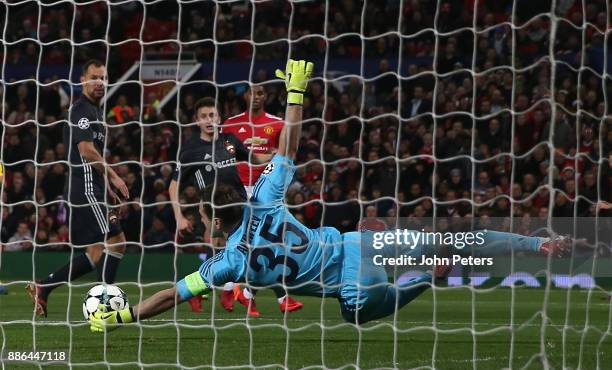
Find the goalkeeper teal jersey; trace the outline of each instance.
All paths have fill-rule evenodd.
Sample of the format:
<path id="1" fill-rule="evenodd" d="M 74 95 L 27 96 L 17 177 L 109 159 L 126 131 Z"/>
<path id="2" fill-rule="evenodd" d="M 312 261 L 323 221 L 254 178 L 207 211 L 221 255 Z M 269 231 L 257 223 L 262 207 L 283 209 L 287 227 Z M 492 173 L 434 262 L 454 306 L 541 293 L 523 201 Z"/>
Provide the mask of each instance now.
<path id="1" fill-rule="evenodd" d="M 250 203 L 245 209 L 242 222 L 229 235 L 225 249 L 203 263 L 199 270 L 200 275 L 208 287 L 219 287 L 228 282 L 245 282 L 254 287 L 271 287 L 283 285 L 297 294 L 338 297 L 342 275 L 343 250 L 342 237 L 337 229 L 329 227 L 310 229 L 299 222 L 289 211 L 284 203 L 284 196 L 296 170 L 293 161 L 283 156 L 275 155 L 255 185 Z M 179 282 L 179 292 L 184 289 Z"/>

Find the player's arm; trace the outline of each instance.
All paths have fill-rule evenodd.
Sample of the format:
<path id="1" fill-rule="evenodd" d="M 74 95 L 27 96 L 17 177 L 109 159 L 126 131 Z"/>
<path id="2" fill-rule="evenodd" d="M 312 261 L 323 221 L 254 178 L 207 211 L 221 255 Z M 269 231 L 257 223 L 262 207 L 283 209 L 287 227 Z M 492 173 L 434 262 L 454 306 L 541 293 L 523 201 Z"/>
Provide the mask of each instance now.
<path id="1" fill-rule="evenodd" d="M 261 154 L 250 152 L 246 147 L 243 142 L 230 133 L 229 138 L 234 146 L 236 150 L 236 159 L 239 161 L 244 161 L 249 162 L 255 164 L 263 164 L 269 162 L 274 154 Z"/>
<path id="2" fill-rule="evenodd" d="M 120 325 L 134 322 L 158 315 L 195 296 L 204 294 L 212 290 L 213 286 L 221 286 L 228 282 L 239 281 L 246 271 L 246 257 L 241 252 L 230 255 L 223 250 L 222 254 L 206 260 L 197 271 L 190 274 L 179 281 L 175 287 L 162 290 L 134 306 L 119 311 L 105 312 L 99 311 L 89 316 L 91 332 L 104 332 L 104 330 L 114 330 Z"/>
<path id="3" fill-rule="evenodd" d="M 124 182 L 111 167 L 106 167 L 104 159 L 96 149 L 94 145 L 94 134 L 91 125 L 97 118 L 91 115 L 87 110 L 78 107 L 70 112 L 70 127 L 71 143 L 76 144 L 80 155 L 84 160 L 103 176 L 117 189 L 125 199 L 129 199 L 129 190 Z M 109 191 L 114 198 L 116 196 L 109 185 Z"/>
<path id="4" fill-rule="evenodd" d="M 251 162 L 255 164 L 264 164 L 268 162 L 272 159 L 273 155 L 274 154 L 261 154 L 253 153 Z"/>
<path id="5" fill-rule="evenodd" d="M 178 294 L 176 287 L 171 288 L 165 289 L 156 293 L 135 306 L 133 308 L 131 312 L 132 316 L 132 321 L 136 321 L 152 317 L 162 313 L 185 301 Z"/>
<path id="6" fill-rule="evenodd" d="M 171 182 L 169 186 L 169 193 L 173 211 L 176 221 L 178 231 L 181 233 L 185 230 L 192 232 L 193 228 L 190 221 L 185 218 L 182 212 L 179 199 L 179 191 L 178 180 L 180 177 L 180 166 L 178 163 L 173 175 Z"/>
<path id="7" fill-rule="evenodd" d="M 92 141 L 79 141 L 77 145 L 80 155 L 95 169 L 104 176 L 108 176 L 109 182 L 117 189 L 118 189 L 125 199 L 129 199 L 129 191 L 126 184 L 116 172 L 110 167 L 105 166 L 104 159 L 96 149 Z"/>
<path id="8" fill-rule="evenodd" d="M 279 143 L 278 154 L 286 157 L 290 159 L 294 159 L 298 149 L 301 132 L 303 106 L 303 96 L 306 90 L 308 82 L 313 70 L 313 63 L 302 60 L 296 61 L 289 59 L 285 71 L 276 70 L 276 76 L 284 80 L 287 91 L 287 101 L 288 105 L 286 113 L 285 124 L 280 134 Z"/>
<path id="9" fill-rule="evenodd" d="M 189 232 L 193 232 L 193 227 L 190 221 L 186 218 L 184 216 L 181 209 L 179 198 L 179 191 L 178 182 L 173 179 L 170 184 L 169 189 L 169 193 L 172 204 L 173 211 L 176 221 L 179 232 L 186 230 Z"/>
<path id="10" fill-rule="evenodd" d="M 133 307 L 128 307 L 120 311 L 114 311 L 108 312 L 98 311 L 90 315 L 89 319 L 90 323 L 90 330 L 95 333 L 102 333 L 106 330 L 110 331 L 119 327 L 119 325 L 127 324 L 158 315 L 170 309 L 183 302 L 181 298 L 177 293 L 177 289 L 174 287 L 159 291 L 152 296 L 146 299 Z"/>
<path id="11" fill-rule="evenodd" d="M 295 158 L 299 144 L 301 132 L 301 128 L 302 112 L 303 110 L 301 105 L 290 105 L 287 109 L 286 123 L 281 132 L 279 139 L 279 148 L 277 153 L 288 158 L 293 160 Z"/>
<path id="12" fill-rule="evenodd" d="M 286 122 L 281 132 L 279 140 L 279 148 L 255 185 L 251 201 L 262 204 L 272 204 L 282 200 L 295 172 L 293 161 L 296 155 L 300 140 L 303 96 L 313 69 L 313 64 L 309 62 L 288 60 L 285 73 L 277 69 L 276 76 L 284 79 L 288 93 L 287 100 L 289 104 L 286 115 Z"/>

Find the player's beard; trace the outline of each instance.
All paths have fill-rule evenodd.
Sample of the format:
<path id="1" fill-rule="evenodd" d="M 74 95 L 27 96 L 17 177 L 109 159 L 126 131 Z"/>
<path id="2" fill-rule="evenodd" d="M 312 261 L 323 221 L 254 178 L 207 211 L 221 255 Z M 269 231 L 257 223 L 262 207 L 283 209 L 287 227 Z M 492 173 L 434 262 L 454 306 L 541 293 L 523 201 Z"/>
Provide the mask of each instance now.
<path id="1" fill-rule="evenodd" d="M 103 88 L 92 88 L 89 93 L 89 97 L 93 100 L 97 102 L 101 101 L 105 95 L 105 89 Z"/>
<path id="2" fill-rule="evenodd" d="M 105 89 L 103 88 L 94 88 L 93 91 L 93 96 L 98 99 L 100 99 L 104 97 L 105 93 Z"/>

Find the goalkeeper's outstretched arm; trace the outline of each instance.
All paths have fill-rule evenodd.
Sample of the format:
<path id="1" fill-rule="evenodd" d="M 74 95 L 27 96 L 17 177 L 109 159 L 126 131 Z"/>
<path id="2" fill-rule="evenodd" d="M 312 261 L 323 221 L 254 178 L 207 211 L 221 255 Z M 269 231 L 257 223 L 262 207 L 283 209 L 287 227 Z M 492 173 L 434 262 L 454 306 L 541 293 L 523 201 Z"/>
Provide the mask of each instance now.
<path id="1" fill-rule="evenodd" d="M 103 332 L 106 330 L 114 330 L 121 324 L 125 324 L 152 317 L 162 313 L 176 306 L 184 301 L 177 292 L 177 288 L 173 287 L 168 289 L 161 290 L 133 307 L 126 308 L 120 311 L 103 312 L 99 311 L 89 316 L 91 332 Z"/>
<path id="2" fill-rule="evenodd" d="M 158 292 L 138 304 L 132 308 L 132 314 L 135 321 L 152 317 L 164 312 L 183 302 L 175 287 L 172 287 Z"/>
<path id="3" fill-rule="evenodd" d="M 296 61 L 289 59 L 285 71 L 276 70 L 276 76 L 285 81 L 287 92 L 287 101 L 288 105 L 286 113 L 285 124 L 280 134 L 278 154 L 285 156 L 291 159 L 295 158 L 299 144 L 300 136 L 301 135 L 303 94 L 305 93 L 308 83 L 314 67 L 313 63 L 302 60 Z"/>

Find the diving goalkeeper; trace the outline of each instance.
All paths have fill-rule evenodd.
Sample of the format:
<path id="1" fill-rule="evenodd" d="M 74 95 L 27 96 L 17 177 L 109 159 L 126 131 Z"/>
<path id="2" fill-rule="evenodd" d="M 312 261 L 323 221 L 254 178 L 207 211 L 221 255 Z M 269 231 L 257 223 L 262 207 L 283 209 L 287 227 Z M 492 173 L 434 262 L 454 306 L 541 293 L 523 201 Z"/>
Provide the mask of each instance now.
<path id="1" fill-rule="evenodd" d="M 222 184 L 204 189 L 200 211 L 204 224 L 225 234 L 227 242 L 224 250 L 202 264 L 199 270 L 180 280 L 175 287 L 160 291 L 134 306 L 121 311 L 101 312 L 90 315 L 90 327 L 93 332 L 115 329 L 120 324 L 130 323 L 152 317 L 172 308 L 196 295 L 221 287 L 228 282 L 245 282 L 254 287 L 274 287 L 282 284 L 293 294 L 339 298 L 343 319 L 353 323 L 363 323 L 387 316 L 406 305 L 429 287 L 434 278 L 432 273 L 425 273 L 402 284 L 389 284 L 385 269 L 363 255 L 362 238 L 371 238 L 371 233 L 350 232 L 343 234 L 331 227 L 309 229 L 292 216 L 284 204 L 284 196 L 295 172 L 294 160 L 300 139 L 303 96 L 313 69 L 313 63 L 289 60 L 284 72 L 277 70 L 275 74 L 286 82 L 288 105 L 285 126 L 282 130 L 278 152 L 268 165 L 255 185 L 250 207 L 241 205 L 242 198 L 235 188 Z M 557 253 L 566 246 L 564 241 L 497 232 L 483 231 L 483 248 L 472 251 L 477 254 L 481 251 L 488 255 L 518 251 L 529 251 L 537 253 Z M 412 248 L 399 251 L 416 257 L 429 252 L 430 246 L 422 244 Z M 396 252 L 382 248 L 382 252 L 390 255 Z"/>

